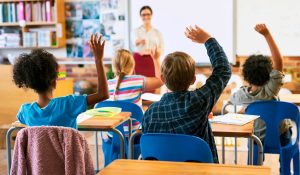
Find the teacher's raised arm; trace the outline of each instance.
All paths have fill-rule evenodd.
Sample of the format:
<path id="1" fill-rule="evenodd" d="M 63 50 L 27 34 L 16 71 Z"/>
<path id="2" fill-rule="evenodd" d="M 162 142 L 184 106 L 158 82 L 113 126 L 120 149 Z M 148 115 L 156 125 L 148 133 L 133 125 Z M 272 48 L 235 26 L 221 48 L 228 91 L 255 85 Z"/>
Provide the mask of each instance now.
<path id="1" fill-rule="evenodd" d="M 157 63 L 155 63 L 160 61 L 161 54 L 163 53 L 164 45 L 163 39 L 161 33 L 155 28 L 151 25 L 152 15 L 153 17 L 153 11 L 151 7 L 149 6 L 142 6 L 139 12 L 142 21 L 142 25 L 135 29 L 133 35 L 134 40 L 133 43 L 135 47 L 134 60 L 135 58 L 135 73 L 149 77 L 155 77 L 155 66 L 161 64 Z"/>

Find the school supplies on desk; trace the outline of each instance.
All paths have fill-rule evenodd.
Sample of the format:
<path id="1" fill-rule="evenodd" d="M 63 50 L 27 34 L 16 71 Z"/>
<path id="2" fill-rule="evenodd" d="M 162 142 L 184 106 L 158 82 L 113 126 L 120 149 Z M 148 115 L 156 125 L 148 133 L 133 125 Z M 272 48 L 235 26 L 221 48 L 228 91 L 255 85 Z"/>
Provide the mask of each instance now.
<path id="1" fill-rule="evenodd" d="M 237 125 L 241 125 L 241 126 L 246 124 L 260 117 L 261 116 L 255 115 L 248 115 L 242 114 L 228 113 L 228 114 L 216 116 L 212 119 L 210 121 L 214 123 L 228 124 Z"/>
<path id="2" fill-rule="evenodd" d="M 89 110 L 85 112 L 86 115 L 95 116 L 107 117 L 111 117 L 116 115 L 120 113 L 122 110 L 121 108 L 115 107 L 101 107 L 103 108 L 98 108 Z"/>
<path id="3" fill-rule="evenodd" d="M 160 101 L 160 100 L 162 96 L 163 95 L 157 94 L 149 93 L 145 93 L 141 95 L 142 100 L 153 101 L 153 102 Z"/>

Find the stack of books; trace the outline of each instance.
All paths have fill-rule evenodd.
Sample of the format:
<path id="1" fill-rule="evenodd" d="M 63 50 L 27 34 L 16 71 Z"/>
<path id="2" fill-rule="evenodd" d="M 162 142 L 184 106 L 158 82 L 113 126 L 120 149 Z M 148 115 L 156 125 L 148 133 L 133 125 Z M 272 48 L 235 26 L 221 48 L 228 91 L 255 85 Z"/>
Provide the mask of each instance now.
<path id="1" fill-rule="evenodd" d="M 28 32 L 32 34 L 28 37 L 32 37 L 26 40 L 29 41 L 29 42 L 33 40 L 37 41 L 36 42 L 36 43 L 33 42 L 29 44 L 35 44 L 34 46 L 43 47 L 48 47 L 55 46 L 56 44 L 56 33 L 55 28 L 47 28 L 43 27 L 45 28 L 30 28 Z M 23 42 L 23 46 L 26 47 L 24 44 Z M 30 47 L 32 47 L 31 45 Z"/>
<path id="2" fill-rule="evenodd" d="M 46 0 L 45 1 L 29 2 L 24 2 L 22 1 L 15 3 L 14 2 L 0 3 L 0 22 L 4 23 L 7 22 L 17 22 L 21 21 L 32 22 L 47 22 L 56 21 L 55 10 L 57 5 L 53 2 L 55 1 Z"/>
<path id="3" fill-rule="evenodd" d="M 19 47 L 20 45 L 21 39 L 20 30 L 18 29 L 7 28 L 3 28 L 1 29 L 0 30 L 0 47 L 4 48 L 5 47 Z"/>
<path id="4" fill-rule="evenodd" d="M 37 33 L 35 32 L 23 32 L 23 47 L 36 47 L 37 45 Z"/>

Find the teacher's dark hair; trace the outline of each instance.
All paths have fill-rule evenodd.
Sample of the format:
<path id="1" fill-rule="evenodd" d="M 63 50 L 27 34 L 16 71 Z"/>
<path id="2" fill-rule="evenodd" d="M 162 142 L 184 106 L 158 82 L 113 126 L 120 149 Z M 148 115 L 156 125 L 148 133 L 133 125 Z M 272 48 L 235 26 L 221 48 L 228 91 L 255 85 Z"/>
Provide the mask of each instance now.
<path id="1" fill-rule="evenodd" d="M 150 10 L 152 16 L 153 13 L 152 8 L 149 6 L 143 6 L 142 8 L 141 6 L 140 13 L 141 16 L 142 11 L 147 10 L 147 9 Z"/>

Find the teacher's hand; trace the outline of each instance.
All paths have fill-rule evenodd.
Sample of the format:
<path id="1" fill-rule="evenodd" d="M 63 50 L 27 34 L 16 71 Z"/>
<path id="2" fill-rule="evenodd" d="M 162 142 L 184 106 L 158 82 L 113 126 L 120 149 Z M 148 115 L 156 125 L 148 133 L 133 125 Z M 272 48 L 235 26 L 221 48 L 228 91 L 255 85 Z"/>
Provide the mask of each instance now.
<path id="1" fill-rule="evenodd" d="M 137 39 L 136 41 L 136 45 L 145 45 L 146 43 L 145 39 Z"/>

